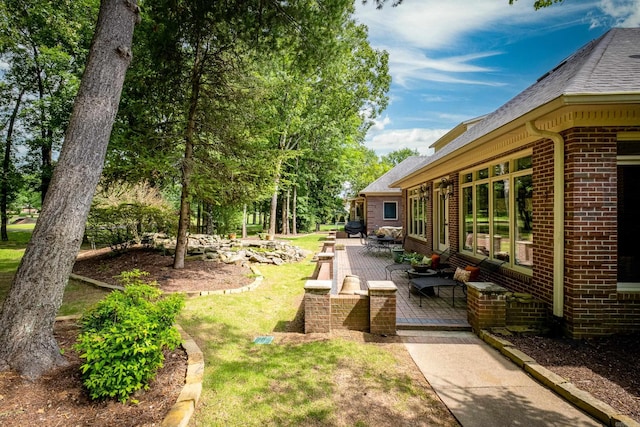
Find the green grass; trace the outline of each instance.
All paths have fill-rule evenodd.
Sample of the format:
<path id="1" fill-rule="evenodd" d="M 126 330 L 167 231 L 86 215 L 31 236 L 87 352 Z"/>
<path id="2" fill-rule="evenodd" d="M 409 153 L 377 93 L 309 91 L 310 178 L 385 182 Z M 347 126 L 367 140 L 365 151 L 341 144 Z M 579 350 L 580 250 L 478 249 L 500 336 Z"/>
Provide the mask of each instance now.
<path id="1" fill-rule="evenodd" d="M 421 393 L 412 386 L 410 380 L 395 370 L 396 361 L 392 353 L 380 346 L 337 338 L 308 342 L 292 342 L 278 336 L 278 332 L 286 332 L 288 324 L 295 319 L 302 302 L 304 284 L 316 266 L 308 259 L 300 263 L 277 266 L 260 266 L 265 281 L 256 290 L 246 293 L 203 297 L 189 300 L 178 321 L 196 341 L 203 352 L 206 363 L 200 410 L 194 415 L 196 424 L 206 426 L 333 425 L 341 415 L 337 403 L 336 377 L 345 372 L 373 392 L 394 393 L 398 406 Z M 296 245 L 316 252 L 325 236 L 306 235 L 292 239 Z M 257 336 L 275 335 L 274 344 L 260 345 L 252 343 Z"/>
<path id="2" fill-rule="evenodd" d="M 58 311 L 58 316 L 80 315 L 88 308 L 107 296 L 111 291 L 107 289 L 99 288 L 85 283 L 81 281 L 70 279 L 65 289 L 62 305 Z"/>
<path id="3" fill-rule="evenodd" d="M 285 334 L 292 322 L 299 321 L 305 282 L 313 272 L 315 264 L 311 262 L 311 255 L 319 250 L 326 235 L 309 234 L 288 238 L 294 244 L 309 251 L 310 257 L 299 263 L 260 267 L 264 280 L 256 290 L 238 294 L 216 295 L 189 299 L 178 321 L 195 340 L 202 351 L 206 362 L 201 400 L 191 422 L 195 425 L 213 426 L 372 425 L 366 418 L 372 412 L 365 409 L 351 410 L 345 425 L 344 404 L 340 398 L 342 392 L 355 393 L 362 399 L 360 392 L 365 389 L 369 396 L 377 395 L 390 396 L 384 408 L 375 407 L 387 413 L 401 413 L 401 419 L 420 412 L 424 406 L 443 406 L 421 388 L 415 386 L 410 377 L 400 369 L 394 353 L 383 345 L 356 341 L 335 336 L 312 340 L 301 334 Z M 103 296 L 105 292 L 71 279 L 66 289 L 60 315 L 79 314 Z M 13 271 L 0 274 L 0 300 L 8 288 Z M 254 344 L 253 339 L 264 335 L 276 336 L 271 345 Z"/>
<path id="4" fill-rule="evenodd" d="M 0 303 L 3 301 L 10 289 L 13 277 L 23 255 L 27 244 L 31 236 L 34 224 L 24 224 L 22 225 L 12 225 L 8 226 L 8 233 L 9 241 L 5 242 L 0 242 Z M 68 281 L 63 298 L 63 302 L 58 312 L 59 316 L 80 314 L 88 307 L 103 298 L 109 292 L 81 282 L 73 280 Z"/>

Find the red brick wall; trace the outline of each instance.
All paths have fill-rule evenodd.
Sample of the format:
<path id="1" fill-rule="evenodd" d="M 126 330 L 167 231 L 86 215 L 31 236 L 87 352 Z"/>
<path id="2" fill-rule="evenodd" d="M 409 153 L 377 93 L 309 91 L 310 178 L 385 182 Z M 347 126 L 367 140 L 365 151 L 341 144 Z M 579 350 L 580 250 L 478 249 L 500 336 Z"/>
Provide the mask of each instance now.
<path id="1" fill-rule="evenodd" d="M 395 335 L 396 331 L 396 310 L 397 298 L 396 291 L 393 292 L 370 290 L 370 332 L 374 334 L 382 334 Z"/>
<path id="2" fill-rule="evenodd" d="M 306 292 L 304 298 L 305 320 L 305 333 L 327 333 L 331 331 L 331 305 L 329 292 Z"/>
<path id="3" fill-rule="evenodd" d="M 550 313 L 549 306 L 542 301 L 526 299 L 522 301 L 516 297 L 507 295 L 506 306 L 506 325 L 511 326 L 520 326 L 537 327 L 546 325 Z"/>
<path id="4" fill-rule="evenodd" d="M 546 138 L 535 143 L 532 154 L 534 192 L 533 193 L 533 272 L 530 283 L 510 283 L 510 289 L 531 294 L 546 303 L 551 307 L 553 303 L 553 278 L 554 240 L 553 236 L 554 230 L 554 143 Z"/>
<path id="5" fill-rule="evenodd" d="M 566 245 L 565 250 L 565 316 L 569 332 L 575 337 L 599 335 L 631 330 L 629 318 L 636 318 L 636 331 L 639 327 L 640 306 L 635 301 L 618 301 L 617 288 L 617 132 L 621 129 L 611 128 L 573 128 L 565 134 L 566 155 L 565 176 L 566 183 L 565 204 L 566 213 L 565 226 Z"/>
<path id="6" fill-rule="evenodd" d="M 366 224 L 367 232 L 371 232 L 377 227 L 389 226 L 398 227 L 402 227 L 402 220 L 404 213 L 402 201 L 402 196 L 399 195 L 395 196 L 366 196 Z M 383 206 L 383 202 L 397 202 L 397 212 L 398 216 L 397 220 L 387 220 L 383 219 L 384 213 Z"/>

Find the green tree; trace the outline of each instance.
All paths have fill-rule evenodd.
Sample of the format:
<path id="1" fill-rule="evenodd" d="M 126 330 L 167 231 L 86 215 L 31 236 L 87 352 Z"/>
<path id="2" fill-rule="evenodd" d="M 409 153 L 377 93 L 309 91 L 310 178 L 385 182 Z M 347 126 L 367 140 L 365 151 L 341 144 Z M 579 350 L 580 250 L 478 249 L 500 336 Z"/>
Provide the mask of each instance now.
<path id="1" fill-rule="evenodd" d="M 275 233 L 279 193 L 284 201 L 297 201 L 298 193 L 313 175 L 303 171 L 313 168 L 315 162 L 330 163 L 338 158 L 349 140 L 361 141 L 371 121 L 386 105 L 386 94 L 390 81 L 387 64 L 387 53 L 374 50 L 368 43 L 366 28 L 357 24 L 352 18 L 353 9 L 350 3 L 337 19 L 334 27 L 322 29 L 327 33 L 322 44 L 317 47 L 314 55 L 298 60 L 294 43 L 287 43 L 273 56 L 262 75 L 266 89 L 271 95 L 262 115 L 271 125 L 268 129 L 268 138 L 279 155 L 274 167 L 274 188 L 271 201 L 269 232 Z M 291 208 L 287 202 L 281 208 L 283 232 L 288 233 L 289 210 L 296 224 L 297 207 L 294 202 Z M 333 197 L 338 196 L 340 186 L 334 187 L 326 182 L 318 188 L 334 190 Z"/>
<path id="2" fill-rule="evenodd" d="M 36 158 L 41 177 L 40 192 L 43 201 L 49 185 L 54 164 L 53 152 L 59 148 L 77 90 L 91 35 L 91 28 L 97 14 L 97 0 L 58 1 L 48 0 L 6 0 L 0 11 L 0 60 L 10 65 L 5 76 L 19 91 L 25 91 L 20 113 L 23 126 L 29 129 L 26 141 Z"/>
<path id="3" fill-rule="evenodd" d="M 24 90 L 20 90 L 15 96 L 15 100 L 9 94 L 8 98 L 13 105 L 8 115 L 6 123 L 2 128 L 6 128 L 6 134 L 0 181 L 0 233 L 2 241 L 8 241 L 7 225 L 8 221 L 8 211 L 9 205 L 16 196 L 20 188 L 22 183 L 14 165 L 15 165 L 13 152 L 14 150 L 13 143 L 15 127 L 21 103 L 24 96 Z M 10 90 L 1 90 L 10 94 Z M 3 96 L 2 99 L 8 99 Z M 0 87 L 2 89 L 6 87 Z"/>
<path id="4" fill-rule="evenodd" d="M 413 156 L 418 156 L 419 154 L 417 150 L 408 148 L 402 148 L 404 149 L 399 149 L 391 152 L 381 157 L 381 162 L 389 165 L 393 167 L 405 160 L 407 158 Z"/>

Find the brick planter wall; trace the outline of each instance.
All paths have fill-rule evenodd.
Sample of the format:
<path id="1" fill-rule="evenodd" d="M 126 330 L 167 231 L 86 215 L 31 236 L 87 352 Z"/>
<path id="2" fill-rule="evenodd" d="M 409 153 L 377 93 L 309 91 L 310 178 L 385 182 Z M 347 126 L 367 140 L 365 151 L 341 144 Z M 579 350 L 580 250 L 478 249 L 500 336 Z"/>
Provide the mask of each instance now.
<path id="1" fill-rule="evenodd" d="M 532 298 L 531 295 L 521 295 L 510 293 L 506 293 L 506 326 L 542 327 L 548 323 L 550 313 L 546 304 L 542 301 Z"/>
<path id="2" fill-rule="evenodd" d="M 396 335 L 396 295 L 397 289 L 393 281 L 373 281 L 368 283 L 369 287 L 368 295 L 331 295 L 332 280 L 308 280 L 305 285 L 304 307 L 305 313 L 305 333 L 328 333 L 335 329 L 345 329 L 362 331 L 377 334 Z"/>
<path id="3" fill-rule="evenodd" d="M 467 307 L 468 321 L 474 331 L 478 334 L 481 330 L 495 327 L 502 327 L 506 326 L 506 297 L 507 289 L 489 282 L 467 282 Z"/>

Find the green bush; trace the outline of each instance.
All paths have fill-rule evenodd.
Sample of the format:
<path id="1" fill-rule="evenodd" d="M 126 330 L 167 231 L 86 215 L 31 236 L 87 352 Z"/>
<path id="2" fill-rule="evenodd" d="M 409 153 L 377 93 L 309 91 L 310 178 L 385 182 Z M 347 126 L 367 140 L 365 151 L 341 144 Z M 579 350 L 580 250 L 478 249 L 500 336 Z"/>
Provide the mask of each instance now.
<path id="1" fill-rule="evenodd" d="M 177 223 L 175 209 L 158 190 L 146 183 L 139 183 L 135 185 L 113 183 L 106 187 L 100 187 L 97 192 L 92 202 L 92 206 L 87 220 L 86 237 L 89 242 L 100 246 L 108 245 L 115 251 L 123 250 L 132 244 L 139 243 L 144 233 L 165 233 L 171 235 L 175 235 Z"/>
<path id="2" fill-rule="evenodd" d="M 88 240 L 99 245 L 107 244 L 115 251 L 121 251 L 133 244 L 138 243 L 145 232 L 164 232 L 175 235 L 175 213 L 171 210 L 131 203 L 124 203 L 116 206 L 98 207 L 94 206 L 89 213 L 86 232 Z"/>
<path id="3" fill-rule="evenodd" d="M 173 350 L 180 342 L 180 334 L 173 325 L 178 313 L 184 305 L 184 294 L 163 295 L 155 283 L 145 284 L 141 278 L 149 273 L 134 270 L 120 274 L 120 281 L 125 286 L 124 291 L 114 291 L 83 315 L 81 322 L 81 331 L 76 344 L 76 348 L 84 362 L 81 366 L 83 381 L 92 399 L 115 398 L 125 403 L 133 393 L 141 388 L 148 389 L 149 382 L 154 379 L 158 369 L 163 365 L 165 348 Z"/>

